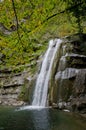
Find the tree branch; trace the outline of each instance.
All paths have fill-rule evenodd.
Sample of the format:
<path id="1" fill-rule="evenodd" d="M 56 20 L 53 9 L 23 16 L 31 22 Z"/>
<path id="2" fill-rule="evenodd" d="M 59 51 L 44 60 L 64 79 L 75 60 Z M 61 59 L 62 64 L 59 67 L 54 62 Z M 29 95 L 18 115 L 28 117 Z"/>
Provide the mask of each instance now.
<path id="1" fill-rule="evenodd" d="M 20 34 L 19 33 L 19 29 L 18 31 L 19 27 L 17 14 L 15 7 L 15 5 L 14 0 L 12 0 L 12 4 L 15 16 L 16 20 L 16 27 L 19 40 L 20 41 L 21 41 Z"/>
<path id="2" fill-rule="evenodd" d="M 85 2 L 81 2 L 77 4 L 68 8 L 64 10 L 54 14 L 48 17 L 43 21 L 40 23 L 43 24 L 50 19 L 57 16 L 58 15 L 64 13 L 73 9 L 83 4 Z M 35 29 L 39 27 L 39 25 L 37 25 L 36 24 Z M 32 31 L 29 31 L 30 34 L 33 30 L 30 30 Z"/>
<path id="3" fill-rule="evenodd" d="M 84 3 L 82 2 L 83 3 L 79 3 L 76 5 L 70 7 L 60 12 L 54 14 L 48 17 L 44 22 L 60 14 L 64 13 L 73 9 L 76 8 L 76 7 L 81 5 L 82 4 Z"/>
<path id="4" fill-rule="evenodd" d="M 52 18 L 55 17 L 60 14 L 64 13 L 68 11 L 70 11 L 79 6 L 83 4 L 85 2 L 81 2 L 77 4 L 67 8 L 67 9 L 64 10 L 54 14 L 48 17 L 43 21 L 42 20 L 41 25 L 45 23 L 47 23 L 45 22 Z M 20 36 L 19 37 L 18 27 L 20 26 L 20 27 L 24 32 L 26 31 L 18 24 L 18 20 L 15 8 L 14 1 L 15 0 L 12 0 L 14 12 L 15 14 L 17 25 L 17 31 L 19 38 Z M 35 29 L 39 27 L 39 25 L 37 25 L 34 27 Z M 28 32 L 28 30 L 25 30 L 29 33 L 31 33 L 33 30 L 31 30 Z M 29 0 L 31 4 L 32 4 L 30 0 Z"/>

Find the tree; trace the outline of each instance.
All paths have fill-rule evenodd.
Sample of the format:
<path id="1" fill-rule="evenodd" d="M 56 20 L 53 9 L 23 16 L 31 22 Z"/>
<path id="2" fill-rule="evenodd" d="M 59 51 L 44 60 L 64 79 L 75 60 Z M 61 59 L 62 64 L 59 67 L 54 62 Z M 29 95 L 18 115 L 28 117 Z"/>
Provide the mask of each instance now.
<path id="1" fill-rule="evenodd" d="M 63 0 L 66 4 L 66 8 L 70 8 L 68 11 L 69 14 L 72 13 L 72 16 L 76 18 L 76 22 L 78 27 L 78 32 L 81 33 L 83 32 L 82 21 L 84 19 L 86 19 L 85 13 L 86 11 L 86 0 L 77 0 L 79 1 L 75 0 Z M 72 8 L 71 9 L 71 7 L 72 7 Z"/>

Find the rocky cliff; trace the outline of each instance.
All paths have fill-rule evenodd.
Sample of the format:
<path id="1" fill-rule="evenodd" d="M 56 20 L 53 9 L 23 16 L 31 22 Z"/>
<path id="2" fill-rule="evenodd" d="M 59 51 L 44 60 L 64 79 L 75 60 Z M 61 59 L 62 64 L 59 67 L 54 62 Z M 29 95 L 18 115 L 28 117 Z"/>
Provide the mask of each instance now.
<path id="1" fill-rule="evenodd" d="M 33 87 L 35 82 L 32 81 L 35 81 L 36 77 L 31 75 L 28 70 L 28 69 L 25 70 L 21 72 L 22 71 L 18 72 L 13 72 L 13 69 L 12 71 L 11 68 L 7 69 L 0 70 L 0 105 L 9 105 L 18 106 L 25 105 L 30 102 L 32 90 L 32 85 Z"/>
<path id="2" fill-rule="evenodd" d="M 49 90 L 49 102 L 54 106 L 56 106 L 61 109 L 68 109 L 72 111 L 77 111 L 82 113 L 86 113 L 86 36 L 85 34 L 81 35 L 79 34 L 75 34 L 77 35 L 71 35 L 73 36 L 63 38 L 63 42 L 61 47 L 59 51 L 59 60 L 57 56 L 57 62 L 58 60 L 56 67 L 54 68 L 54 72 L 51 78 Z"/>

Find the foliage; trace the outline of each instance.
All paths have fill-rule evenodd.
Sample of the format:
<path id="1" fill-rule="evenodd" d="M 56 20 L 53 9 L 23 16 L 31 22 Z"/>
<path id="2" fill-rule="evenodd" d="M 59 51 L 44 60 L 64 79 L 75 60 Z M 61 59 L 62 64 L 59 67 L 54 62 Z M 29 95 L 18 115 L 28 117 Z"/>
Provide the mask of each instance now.
<path id="1" fill-rule="evenodd" d="M 15 13 L 13 9 L 12 1 L 10 0 L 4 0 L 4 1 L 0 3 L 0 23 L 2 23 L 5 27 L 5 29 L 9 31 L 11 35 L 7 34 L 4 34 L 4 31 L 0 31 L 0 54 L 2 54 L 2 57 L 0 57 L 0 67 L 7 66 L 7 67 L 12 66 L 13 68 L 16 66 L 20 65 L 31 64 L 35 63 L 39 56 L 44 53 L 47 47 L 47 42 L 48 44 L 49 39 L 60 36 L 64 36 L 69 34 L 76 33 L 79 31 L 78 24 L 81 30 L 82 29 L 82 25 L 85 25 L 84 17 L 85 11 L 84 13 L 82 9 L 86 10 L 85 9 L 85 0 L 80 0 L 84 3 L 80 5 L 75 9 L 74 8 L 70 10 L 66 11 L 67 8 L 70 8 L 75 5 L 79 3 L 80 1 L 66 0 L 61 0 L 63 1 L 57 0 L 14 0 L 15 7 L 16 13 L 18 20 L 18 31 L 17 28 L 17 24 L 15 16 Z M 79 21 L 76 20 L 79 18 L 81 23 L 77 24 Z M 19 39 L 18 34 L 19 32 L 20 37 Z M 81 21 L 82 17 L 84 19 Z M 31 66 L 33 70 L 33 68 L 35 67 Z M 77 13 L 76 13 L 78 10 L 78 16 Z M 64 12 L 65 13 L 60 13 L 60 12 Z M 85 32 L 85 28 L 84 26 L 84 30 Z"/>
<path id="2" fill-rule="evenodd" d="M 82 23 L 84 19 L 85 21 L 86 17 L 85 15 L 86 7 L 86 0 L 81 0 L 75 1 L 77 0 L 73 1 L 75 0 L 63 0 L 66 4 L 66 8 L 69 8 L 68 13 L 69 13 L 69 17 L 71 13 L 72 17 L 76 18 L 75 19 L 76 24 L 77 23 L 78 32 L 81 33 L 83 32 L 83 28 Z"/>

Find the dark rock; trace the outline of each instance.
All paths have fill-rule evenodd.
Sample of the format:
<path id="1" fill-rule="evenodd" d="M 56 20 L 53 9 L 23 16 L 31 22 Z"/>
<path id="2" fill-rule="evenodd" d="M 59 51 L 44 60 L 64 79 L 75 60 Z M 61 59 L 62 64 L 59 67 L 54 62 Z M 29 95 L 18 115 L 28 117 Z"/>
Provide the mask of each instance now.
<path id="1" fill-rule="evenodd" d="M 76 76 L 76 78 L 74 82 L 73 89 L 74 87 L 74 94 L 77 95 L 83 94 L 81 95 L 86 94 L 86 70 L 82 70 L 84 69 L 80 70 L 79 71 Z"/>
<path id="2" fill-rule="evenodd" d="M 85 113 L 86 115 L 86 96 L 80 96 L 82 97 L 77 97 L 72 99 L 71 103 L 72 111 L 83 113 Z"/>

